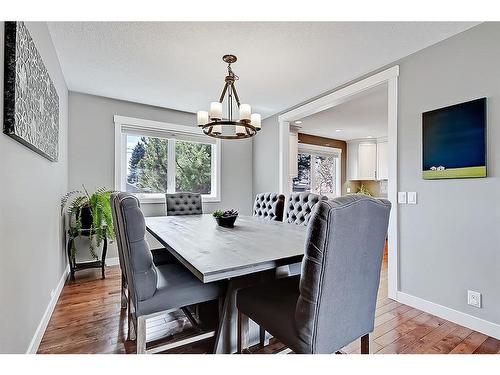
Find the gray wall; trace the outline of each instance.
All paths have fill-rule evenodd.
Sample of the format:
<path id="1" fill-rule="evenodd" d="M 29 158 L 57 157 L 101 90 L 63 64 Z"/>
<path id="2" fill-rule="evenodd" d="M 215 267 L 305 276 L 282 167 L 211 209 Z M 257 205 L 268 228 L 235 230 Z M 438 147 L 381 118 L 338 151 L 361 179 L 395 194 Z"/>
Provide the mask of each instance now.
<path id="1" fill-rule="evenodd" d="M 60 101 L 59 144 L 59 162 L 52 163 L 4 134 L 0 134 L 0 174 L 1 178 L 0 205 L 0 299 L 2 306 L 0 317 L 0 353 L 21 353 L 26 351 L 49 303 L 51 290 L 55 289 L 67 265 L 63 242 L 63 230 L 59 207 L 60 198 L 67 190 L 68 168 L 67 150 L 68 106 L 68 92 L 46 23 L 28 23 L 27 26 L 56 87 Z M 0 24 L 0 63 L 3 71 L 3 63 L 4 23 Z M 3 89 L 2 92 L 0 115 L 3 123 Z M 3 86 L 3 72 L 0 77 Z"/>
<path id="2" fill-rule="evenodd" d="M 114 188 L 114 128 L 113 115 L 119 115 L 191 126 L 196 123 L 195 114 L 140 104 L 73 92 L 69 92 L 69 120 L 70 124 L 69 135 L 69 189 L 79 189 L 84 184 L 91 189 L 103 186 L 110 188 Z M 244 214 L 250 214 L 252 205 L 252 140 L 223 141 L 222 140 L 221 203 L 206 203 L 203 208 L 205 212 L 211 212 L 216 209 L 224 209 L 233 208 Z M 143 210 L 147 216 L 164 215 L 165 211 L 165 204 L 142 204 Z M 117 257 L 116 247 L 111 245 L 108 257 Z M 151 237 L 150 242 L 152 246 L 159 246 Z"/>
<path id="3" fill-rule="evenodd" d="M 402 60 L 400 64 L 399 107 L 398 123 L 399 127 L 399 191 L 418 191 L 419 204 L 415 206 L 400 206 L 400 260 L 401 290 L 406 293 L 500 324 L 500 201 L 497 196 L 500 189 L 500 76 L 500 23 L 481 25 Z M 476 98 L 488 96 L 488 179 L 424 181 L 421 177 L 421 112 Z M 483 293 L 484 309 L 477 309 L 466 304 L 467 288 Z"/>
<path id="4" fill-rule="evenodd" d="M 407 57 L 390 65 L 400 64 L 399 90 L 398 143 L 399 165 L 398 169 L 399 191 L 418 191 L 418 204 L 414 206 L 401 205 L 399 213 L 400 245 L 400 291 L 495 323 L 500 324 L 500 199 L 496 196 L 500 189 L 500 79 L 500 23 L 487 23 L 476 27 Z M 488 96 L 488 179 L 424 181 L 421 177 L 421 112 L 476 98 Z M 278 130 L 277 115 L 263 122 L 263 132 L 254 139 L 254 191 L 278 190 Z M 466 305 L 467 288 L 483 293 L 483 309 L 478 309 Z"/>
<path id="5" fill-rule="evenodd" d="M 278 141 L 279 137 L 278 130 L 278 116 L 276 115 L 263 119 L 261 131 L 254 137 L 253 146 L 253 191 L 254 195 L 263 192 L 277 192 L 279 183 L 279 158 Z"/>

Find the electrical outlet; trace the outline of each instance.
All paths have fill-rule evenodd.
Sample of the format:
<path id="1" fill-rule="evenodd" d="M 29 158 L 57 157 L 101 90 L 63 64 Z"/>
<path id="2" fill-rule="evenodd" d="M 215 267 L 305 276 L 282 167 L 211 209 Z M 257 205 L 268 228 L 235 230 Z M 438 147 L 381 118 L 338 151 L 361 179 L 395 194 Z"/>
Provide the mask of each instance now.
<path id="1" fill-rule="evenodd" d="M 467 298 L 467 302 L 469 306 L 470 305 L 474 307 L 481 308 L 481 293 L 474 291 L 468 290 Z"/>

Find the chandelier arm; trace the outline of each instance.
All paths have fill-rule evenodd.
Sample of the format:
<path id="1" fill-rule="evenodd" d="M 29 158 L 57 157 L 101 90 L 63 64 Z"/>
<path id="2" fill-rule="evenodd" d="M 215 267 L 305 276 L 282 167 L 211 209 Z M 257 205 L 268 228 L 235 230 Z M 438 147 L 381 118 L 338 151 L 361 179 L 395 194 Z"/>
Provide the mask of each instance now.
<path id="1" fill-rule="evenodd" d="M 232 121 L 232 89 L 230 84 L 229 83 L 228 92 L 228 99 L 227 103 L 228 107 L 228 113 L 229 121 Z"/>
<path id="2" fill-rule="evenodd" d="M 228 83 L 226 82 L 223 89 L 222 93 L 220 97 L 219 102 L 222 103 L 228 87 Z"/>
<path id="3" fill-rule="evenodd" d="M 231 83 L 232 90 L 234 94 L 235 99 L 239 108 L 240 105 L 240 102 L 239 97 L 235 88 L 234 83 Z"/>

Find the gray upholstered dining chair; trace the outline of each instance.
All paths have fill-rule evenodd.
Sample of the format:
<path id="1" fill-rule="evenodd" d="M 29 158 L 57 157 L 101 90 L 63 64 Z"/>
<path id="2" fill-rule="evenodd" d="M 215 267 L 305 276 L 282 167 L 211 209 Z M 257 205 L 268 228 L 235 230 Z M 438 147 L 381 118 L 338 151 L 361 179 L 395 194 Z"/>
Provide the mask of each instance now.
<path id="1" fill-rule="evenodd" d="M 167 216 L 185 215 L 202 214 L 202 205 L 201 194 L 185 192 L 180 192 L 182 193 L 166 194 L 166 212 Z M 175 258 L 166 248 L 158 248 L 150 250 L 153 256 L 153 261 L 156 266 L 177 262 Z"/>
<path id="2" fill-rule="evenodd" d="M 177 262 L 174 256 L 164 248 L 160 248 L 158 249 L 151 249 L 151 252 L 155 266 L 159 266 L 167 264 Z M 121 271 L 121 309 L 128 309 L 128 289 L 127 274 L 125 270 L 125 265 L 122 261 L 123 257 L 119 256 L 119 260 Z M 114 209 L 113 201 L 114 197 L 111 197 L 111 206 L 112 210 L 113 222 L 116 223 L 116 212 Z M 120 238 L 119 239 L 118 235 L 116 239 L 119 252 L 121 248 L 120 242 Z M 130 320 L 129 318 L 128 327 L 128 334 L 131 338 L 131 331 Z M 192 321 L 192 317 L 189 315 L 190 321 Z M 117 231 L 115 227 L 115 234 Z"/>
<path id="3" fill-rule="evenodd" d="M 267 193 L 260 193 L 256 195 L 253 207 L 253 216 L 274 221 L 283 221 L 284 207 L 285 196 L 281 194 L 275 193 L 265 192 Z"/>
<path id="4" fill-rule="evenodd" d="M 245 340 L 249 317 L 296 353 L 334 353 L 356 339 L 361 337 L 361 349 L 364 354 L 369 352 L 369 333 L 373 331 L 377 294 L 379 286 L 381 265 L 391 205 L 389 201 L 358 195 L 351 195 L 328 201 L 321 201 L 315 206 L 308 226 L 301 275 L 278 279 L 238 291 L 237 295 L 238 319 L 238 348 L 241 353 L 248 345 Z"/>
<path id="5" fill-rule="evenodd" d="M 223 286 L 218 283 L 202 283 L 189 271 L 177 262 L 156 267 L 153 262 L 152 256 L 145 238 L 146 231 L 144 217 L 140 209 L 138 199 L 132 195 L 124 192 L 112 194 L 111 199 L 121 266 L 125 269 L 129 295 L 129 319 L 133 320 L 136 333 L 137 353 L 146 353 L 146 319 L 153 316 L 180 309 L 187 306 L 216 299 L 222 296 L 224 292 Z M 210 331 L 170 343 L 160 348 L 156 347 L 148 351 L 152 353 L 165 350 L 214 336 L 215 331 Z"/>
<path id="6" fill-rule="evenodd" d="M 292 193 L 289 197 L 286 215 L 285 222 L 298 225 L 303 225 L 307 226 L 315 204 L 322 200 L 327 200 L 327 196 L 321 196 L 317 194 L 306 192 L 302 192 L 300 193 Z M 300 274 L 301 268 L 300 263 L 294 263 L 279 269 L 277 273 L 278 277 L 282 277 L 284 275 L 290 276 Z"/>
<path id="7" fill-rule="evenodd" d="M 197 193 L 183 192 L 179 192 L 181 193 L 166 194 L 166 212 L 167 216 L 186 215 L 194 215 L 203 213 L 202 207 L 202 203 L 201 194 Z"/>
<path id="8" fill-rule="evenodd" d="M 288 202 L 285 222 L 300 225 L 307 225 L 309 221 L 314 205 L 321 200 L 327 200 L 327 196 L 322 196 L 312 193 L 304 192 L 299 193 L 291 193 Z"/>

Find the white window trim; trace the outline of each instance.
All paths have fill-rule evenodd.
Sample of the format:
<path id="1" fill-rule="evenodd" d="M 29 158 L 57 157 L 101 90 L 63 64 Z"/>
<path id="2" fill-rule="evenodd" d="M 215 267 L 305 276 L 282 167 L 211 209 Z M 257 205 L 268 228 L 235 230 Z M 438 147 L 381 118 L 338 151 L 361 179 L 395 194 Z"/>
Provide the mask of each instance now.
<path id="1" fill-rule="evenodd" d="M 202 130 L 198 127 L 181 125 L 117 115 L 114 115 L 115 131 L 115 169 L 114 180 L 115 190 L 120 191 L 125 190 L 122 184 L 125 180 L 127 171 L 126 154 L 121 151 L 126 141 L 126 133 L 124 129 L 135 129 L 140 132 L 142 130 L 151 130 L 168 133 L 171 135 L 178 135 L 205 136 Z M 210 143 L 213 143 L 212 162 L 212 194 L 208 195 L 202 195 L 202 202 L 221 202 L 221 143 L 220 139 L 215 139 L 210 138 Z M 161 193 L 156 194 L 136 194 L 141 203 L 165 203 L 165 195 Z M 175 142 L 169 142 L 169 160 L 174 160 L 170 155 L 175 152 Z M 169 180 L 169 189 L 175 189 L 175 179 Z"/>
<path id="2" fill-rule="evenodd" d="M 337 158 L 337 162 L 335 164 L 336 183 L 335 186 L 336 197 L 341 196 L 341 161 L 342 149 L 330 147 L 315 145 L 299 143 L 298 148 L 298 153 L 303 153 L 316 156 L 327 155 L 331 155 Z M 311 185 L 314 178 L 314 169 L 311 161 L 311 168 L 310 173 Z"/>

